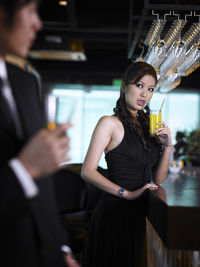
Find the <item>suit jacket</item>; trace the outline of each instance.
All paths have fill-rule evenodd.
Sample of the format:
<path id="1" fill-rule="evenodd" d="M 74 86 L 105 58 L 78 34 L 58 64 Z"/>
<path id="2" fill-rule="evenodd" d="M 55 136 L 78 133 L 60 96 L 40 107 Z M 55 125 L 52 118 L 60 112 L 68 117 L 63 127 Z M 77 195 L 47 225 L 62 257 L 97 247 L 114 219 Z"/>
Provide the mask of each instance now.
<path id="1" fill-rule="evenodd" d="M 16 156 L 21 149 L 36 132 L 44 126 L 44 117 L 39 95 L 38 83 L 35 76 L 11 64 L 7 64 L 8 77 L 17 107 L 23 131 L 23 139 L 21 140 L 17 137 L 9 111 L 4 107 L 0 107 L 0 206 L 0 254 L 1 262 L 5 262 L 4 266 L 15 267 L 66 267 L 61 249 L 61 245 L 68 244 L 66 233 L 59 224 L 52 181 L 52 177 L 43 177 L 36 181 L 39 188 L 39 194 L 34 198 L 28 200 L 25 196 L 21 186 L 12 170 L 8 165 L 8 160 Z"/>

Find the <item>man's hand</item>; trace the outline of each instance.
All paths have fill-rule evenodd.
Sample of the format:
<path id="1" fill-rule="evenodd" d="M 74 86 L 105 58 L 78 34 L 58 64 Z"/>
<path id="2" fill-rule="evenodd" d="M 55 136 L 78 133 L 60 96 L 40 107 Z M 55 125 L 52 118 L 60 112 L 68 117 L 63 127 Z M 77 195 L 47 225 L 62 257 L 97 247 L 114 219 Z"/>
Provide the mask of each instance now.
<path id="1" fill-rule="evenodd" d="M 57 170 L 60 164 L 69 160 L 70 159 L 66 157 L 66 153 L 70 150 L 69 144 L 70 140 L 66 134 L 66 130 L 70 128 L 72 124 L 68 123 L 58 125 L 54 130 L 50 130 L 44 129 L 40 130 L 29 142 L 23 149 L 19 155 L 18 158 L 22 163 L 25 167 L 31 176 L 35 179 L 41 176 L 46 175 L 53 172 Z"/>
<path id="2" fill-rule="evenodd" d="M 70 253 L 68 253 L 65 255 L 65 259 L 68 267 L 80 267 L 79 263 L 76 261 Z"/>

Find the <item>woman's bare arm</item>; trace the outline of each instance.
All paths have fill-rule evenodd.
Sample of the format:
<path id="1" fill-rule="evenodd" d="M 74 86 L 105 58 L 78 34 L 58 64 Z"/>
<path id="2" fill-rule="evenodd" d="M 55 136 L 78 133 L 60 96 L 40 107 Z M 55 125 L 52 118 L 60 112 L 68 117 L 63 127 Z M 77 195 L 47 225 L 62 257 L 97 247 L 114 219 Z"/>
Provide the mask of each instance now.
<path id="1" fill-rule="evenodd" d="M 170 161 L 170 157 L 171 153 L 173 147 L 172 142 L 170 129 L 168 128 L 164 122 L 159 122 L 165 127 L 161 128 L 159 128 L 154 132 L 157 132 L 159 139 L 160 137 L 161 142 L 164 142 L 165 147 L 163 152 L 162 154 L 156 170 L 154 182 L 158 185 L 159 185 L 165 180 L 168 170 Z"/>
<path id="2" fill-rule="evenodd" d="M 114 117 L 107 116 L 101 118 L 96 126 L 92 136 L 90 145 L 83 165 L 81 174 L 84 179 L 89 182 L 96 186 L 102 190 L 114 195 L 118 197 L 118 193 L 120 186 L 112 182 L 98 172 L 97 169 L 101 156 L 108 146 L 112 140 L 114 133 L 116 125 Z M 142 192 L 148 188 L 153 189 L 157 188 L 157 186 L 148 184 L 143 187 L 139 189 L 132 192 L 125 190 L 123 194 L 123 198 L 129 199 L 133 199 L 139 196 Z"/>

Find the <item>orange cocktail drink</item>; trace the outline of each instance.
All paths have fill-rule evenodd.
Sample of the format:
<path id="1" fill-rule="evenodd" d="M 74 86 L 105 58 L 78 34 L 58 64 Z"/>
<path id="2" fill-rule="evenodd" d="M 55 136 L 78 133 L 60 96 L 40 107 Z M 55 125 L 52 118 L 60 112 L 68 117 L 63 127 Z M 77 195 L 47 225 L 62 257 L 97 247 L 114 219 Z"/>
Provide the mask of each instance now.
<path id="1" fill-rule="evenodd" d="M 58 103 L 58 98 L 55 96 L 51 94 L 47 94 L 45 98 L 46 117 L 47 127 L 50 130 L 52 130 L 56 128 L 57 115 Z"/>
<path id="2" fill-rule="evenodd" d="M 54 122 L 48 122 L 47 124 L 47 128 L 50 130 L 54 130 L 56 127 L 56 123 Z"/>
<path id="3" fill-rule="evenodd" d="M 150 124 L 149 122 L 150 128 L 150 136 L 154 137 L 157 136 L 155 132 L 154 131 L 159 128 L 163 126 L 161 125 L 160 125 L 157 123 L 162 121 L 162 112 L 161 114 L 160 110 L 151 110 L 150 113 Z"/>

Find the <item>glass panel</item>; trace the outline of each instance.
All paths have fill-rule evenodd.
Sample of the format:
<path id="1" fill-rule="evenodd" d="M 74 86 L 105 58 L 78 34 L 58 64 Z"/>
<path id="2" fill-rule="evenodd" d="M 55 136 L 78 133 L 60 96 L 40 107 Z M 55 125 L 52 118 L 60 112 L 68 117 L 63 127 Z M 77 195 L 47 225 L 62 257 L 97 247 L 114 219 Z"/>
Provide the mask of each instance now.
<path id="1" fill-rule="evenodd" d="M 58 116 L 58 120 L 61 121 L 63 116 L 66 116 L 65 113 L 71 113 L 71 122 L 73 126 L 69 131 L 69 135 L 71 139 L 71 144 L 70 142 L 71 149 L 69 155 L 71 160 L 67 163 L 81 163 L 84 159 L 87 152 L 92 134 L 95 127 L 98 121 L 102 116 L 107 115 L 112 115 L 115 104 L 119 96 L 119 91 L 113 91 L 113 86 L 111 86 L 110 90 L 104 90 L 97 86 L 91 87 L 97 90 L 88 90 L 92 88 L 89 88 L 80 86 L 80 91 L 78 88 L 74 89 L 59 89 L 59 85 L 53 90 L 53 94 L 57 96 L 61 105 Z M 102 155 L 99 165 L 106 168 L 106 164 L 104 159 L 104 155 Z M 71 107 L 73 102 L 74 108 Z M 108 89 L 107 85 L 105 89 Z"/>
<path id="2" fill-rule="evenodd" d="M 169 95 L 169 101 L 168 108 L 169 106 L 168 116 L 169 126 L 171 130 L 174 142 L 175 141 L 175 137 L 176 131 L 190 131 L 198 126 L 199 120 L 199 95 L 194 93 L 173 93 Z"/>
<path id="3" fill-rule="evenodd" d="M 85 154 L 88 148 L 90 141 L 92 133 L 97 123 L 100 118 L 101 117 L 105 115 L 112 115 L 113 113 L 113 109 L 119 96 L 119 92 L 107 91 L 92 91 L 89 93 L 85 93 L 84 109 L 83 112 L 84 114 L 83 119 L 85 127 L 83 129 L 83 154 Z M 104 158 L 104 155 L 102 155 L 99 165 L 103 167 L 107 167 L 106 166 Z"/>
<path id="4" fill-rule="evenodd" d="M 68 131 L 71 139 L 71 150 L 69 155 L 71 159 L 69 163 L 82 163 L 86 154 L 93 131 L 100 117 L 113 114 L 113 109 L 119 96 L 119 86 L 94 86 L 72 85 L 57 85 L 53 92 L 61 100 L 62 106 L 59 115 L 60 120 L 62 120 L 62 116 L 66 116 L 66 112 L 70 116 L 73 127 Z M 170 128 L 172 133 L 173 144 L 175 144 L 175 136 L 177 131 L 189 131 L 197 127 L 199 120 L 199 112 L 200 108 L 199 104 L 200 100 L 200 93 L 195 93 L 183 92 L 170 92 L 167 96 L 161 93 L 155 92 L 150 104 L 150 108 L 153 109 L 160 108 L 162 101 L 166 96 L 166 99 L 162 109 L 162 118 Z M 105 160 L 103 155 L 100 161 L 99 165 L 106 168 Z"/>

